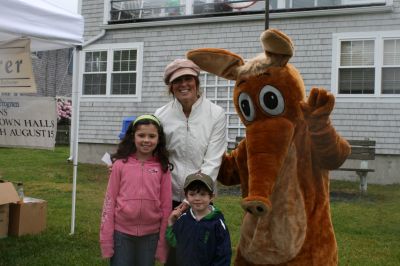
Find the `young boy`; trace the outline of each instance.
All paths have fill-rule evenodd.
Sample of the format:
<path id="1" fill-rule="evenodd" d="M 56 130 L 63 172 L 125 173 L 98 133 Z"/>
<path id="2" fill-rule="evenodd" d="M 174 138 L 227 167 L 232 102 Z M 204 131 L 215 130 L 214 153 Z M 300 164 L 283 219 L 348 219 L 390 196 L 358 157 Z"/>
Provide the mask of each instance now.
<path id="1" fill-rule="evenodd" d="M 214 196 L 213 192 L 214 184 L 212 179 L 207 175 L 200 173 L 188 175 L 184 184 L 184 189 L 186 200 L 190 203 L 190 208 L 182 214 L 180 209 L 173 210 L 168 220 L 168 226 L 166 234 L 167 240 L 171 246 L 176 247 L 177 266 L 229 266 L 231 258 L 231 245 L 229 232 L 224 222 L 224 215 L 210 203 Z"/>

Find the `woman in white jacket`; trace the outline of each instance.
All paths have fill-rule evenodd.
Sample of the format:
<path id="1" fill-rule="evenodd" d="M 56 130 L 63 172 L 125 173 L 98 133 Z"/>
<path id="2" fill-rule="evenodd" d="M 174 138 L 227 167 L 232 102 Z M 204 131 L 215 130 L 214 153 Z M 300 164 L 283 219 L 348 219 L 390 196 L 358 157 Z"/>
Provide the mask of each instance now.
<path id="1" fill-rule="evenodd" d="M 212 177 L 215 183 L 222 158 L 227 146 L 226 137 L 226 118 L 224 110 L 219 106 L 206 99 L 200 92 L 200 83 L 199 78 L 200 68 L 191 61 L 186 59 L 176 59 L 165 68 L 164 77 L 164 81 L 174 99 L 170 102 L 156 110 L 155 114 L 162 122 L 166 137 L 167 149 L 169 152 L 169 161 L 173 164 L 172 177 L 173 208 L 180 206 L 185 197 L 183 187 L 185 179 L 189 174 L 200 172 L 204 173 Z M 166 265 L 174 265 L 174 257 L 171 252 Z"/>

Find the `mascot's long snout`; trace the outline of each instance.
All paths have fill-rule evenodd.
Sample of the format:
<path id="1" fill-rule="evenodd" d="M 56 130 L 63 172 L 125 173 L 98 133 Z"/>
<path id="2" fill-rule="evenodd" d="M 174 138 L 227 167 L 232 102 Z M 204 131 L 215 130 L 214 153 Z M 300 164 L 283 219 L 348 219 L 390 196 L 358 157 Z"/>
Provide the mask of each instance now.
<path id="1" fill-rule="evenodd" d="M 264 215 L 271 209 L 272 205 L 269 199 L 273 191 L 275 183 L 287 154 L 289 146 L 292 141 L 294 133 L 294 126 L 290 121 L 284 118 L 272 118 L 254 122 L 246 127 L 246 144 L 248 157 L 247 159 L 249 173 L 248 188 L 249 186 L 248 196 L 242 200 L 241 206 L 246 211 L 256 216 L 260 216 Z"/>

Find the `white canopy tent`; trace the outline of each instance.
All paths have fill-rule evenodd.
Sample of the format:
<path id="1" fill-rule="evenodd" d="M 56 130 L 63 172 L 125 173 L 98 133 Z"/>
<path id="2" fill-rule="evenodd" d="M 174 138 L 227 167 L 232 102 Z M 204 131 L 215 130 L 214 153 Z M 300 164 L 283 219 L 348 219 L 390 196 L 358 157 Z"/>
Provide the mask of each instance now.
<path id="1" fill-rule="evenodd" d="M 78 143 L 77 136 L 79 114 L 79 96 L 78 83 L 79 53 L 77 48 L 83 44 L 84 21 L 82 16 L 68 11 L 55 5 L 51 0 L 0 0 L 0 44 L 6 43 L 21 38 L 29 38 L 31 41 L 31 52 L 75 47 L 74 54 L 73 81 L 73 91 L 72 95 L 73 99 L 72 128 L 73 134 L 72 144 L 73 156 L 73 173 L 71 235 L 74 233 L 75 223 L 76 185 L 77 171 L 77 147 Z"/>
<path id="2" fill-rule="evenodd" d="M 84 22 L 82 16 L 67 11 L 55 5 L 49 0 L 0 0 L 0 43 L 14 40 L 23 37 L 31 38 L 31 51 L 41 51 L 59 49 L 81 45 L 83 41 Z"/>

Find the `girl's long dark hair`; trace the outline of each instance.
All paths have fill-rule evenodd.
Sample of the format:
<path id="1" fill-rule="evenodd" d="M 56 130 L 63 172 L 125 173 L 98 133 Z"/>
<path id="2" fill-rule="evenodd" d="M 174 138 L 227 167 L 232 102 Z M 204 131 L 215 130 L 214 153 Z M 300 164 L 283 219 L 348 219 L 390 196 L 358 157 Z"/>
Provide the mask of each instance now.
<path id="1" fill-rule="evenodd" d="M 168 158 L 168 152 L 166 148 L 166 141 L 164 132 L 162 127 L 156 121 L 149 119 L 142 119 L 133 124 L 133 121 L 129 126 L 126 132 L 124 137 L 119 144 L 116 153 L 111 155 L 112 161 L 119 159 L 123 159 L 123 163 L 127 161 L 129 156 L 137 151 L 134 141 L 134 136 L 137 129 L 139 125 L 146 125 L 153 124 L 157 129 L 159 138 L 158 143 L 152 155 L 157 157 L 161 165 L 163 172 L 167 171 L 170 165 Z"/>

